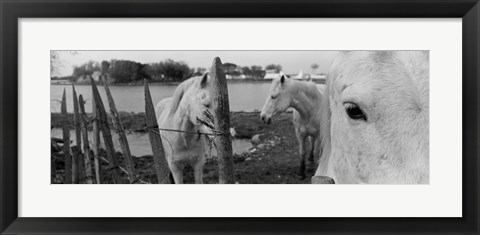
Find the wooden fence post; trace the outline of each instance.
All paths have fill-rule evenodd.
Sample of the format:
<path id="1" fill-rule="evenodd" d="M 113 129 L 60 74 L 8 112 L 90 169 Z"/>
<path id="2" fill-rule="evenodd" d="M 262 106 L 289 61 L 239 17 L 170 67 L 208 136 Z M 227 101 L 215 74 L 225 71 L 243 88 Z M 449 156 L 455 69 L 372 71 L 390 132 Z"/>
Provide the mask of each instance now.
<path id="1" fill-rule="evenodd" d="M 56 168 L 55 157 L 54 159 L 52 152 L 51 154 L 51 184 L 55 184 L 56 172 Z"/>
<path id="2" fill-rule="evenodd" d="M 216 130 L 222 133 L 230 133 L 230 116 L 228 93 L 226 77 L 222 68 L 222 63 L 219 57 L 215 57 L 213 61 L 211 69 L 212 86 L 212 97 L 215 121 L 215 130 Z M 231 184 L 235 183 L 234 179 L 233 156 L 231 138 L 231 134 L 224 134 L 216 136 L 215 141 L 217 148 L 219 171 L 219 184 Z"/>
<path id="3" fill-rule="evenodd" d="M 118 160 L 116 156 L 111 134 L 108 122 L 107 114 L 104 107 L 101 97 L 96 86 L 95 82 L 91 76 L 90 79 L 92 84 L 93 98 L 97 100 L 95 102 L 98 109 L 98 116 L 100 123 L 100 127 L 104 141 L 105 147 L 107 154 L 107 156 L 112 173 L 112 176 L 115 183 L 122 183 L 121 174 L 120 175 L 121 170 L 120 169 Z"/>
<path id="4" fill-rule="evenodd" d="M 74 151 L 73 155 L 74 157 L 72 161 L 72 165 L 73 183 L 76 184 L 81 183 L 81 179 L 82 180 L 84 175 L 83 170 L 83 166 L 82 147 L 82 141 L 80 121 L 80 117 L 78 104 L 78 100 L 74 85 L 72 84 L 73 101 L 74 113 L 74 122 L 76 137 L 76 151 Z"/>
<path id="5" fill-rule="evenodd" d="M 130 183 L 134 183 L 136 180 L 135 170 L 135 166 L 133 158 L 132 158 L 127 138 L 126 137 L 124 129 L 117 111 L 114 100 L 112 96 L 108 85 L 108 81 L 104 79 L 103 83 L 106 93 L 112 117 L 112 122 L 117 133 L 119 142 L 122 150 L 124 159 L 126 160 L 127 166 L 127 170 L 129 175 L 129 179 Z"/>
<path id="6" fill-rule="evenodd" d="M 65 170 L 64 175 L 65 173 L 64 183 L 67 184 L 71 184 L 72 182 L 72 159 L 70 153 L 70 132 L 68 124 L 68 117 L 66 105 L 66 90 L 64 89 L 61 106 L 61 111 L 63 118 L 62 126 L 63 138 L 63 147 L 65 166 Z"/>
<path id="7" fill-rule="evenodd" d="M 155 167 L 156 172 L 159 184 L 171 184 L 169 176 L 170 172 L 167 161 L 166 160 L 162 142 L 161 137 L 159 133 L 158 125 L 152 100 L 147 81 L 144 81 L 145 87 L 145 98 L 146 124 L 152 149 Z"/>
<path id="8" fill-rule="evenodd" d="M 88 184 L 93 184 L 92 167 L 90 157 L 90 151 L 88 139 L 88 129 L 87 131 L 88 119 L 86 113 L 85 114 L 84 101 L 82 95 L 80 95 L 79 98 L 79 105 L 81 114 L 79 120 L 81 125 L 83 140 L 84 157 L 85 169 L 86 176 L 84 181 Z"/>
<path id="9" fill-rule="evenodd" d="M 99 112 L 97 107 L 96 104 L 95 100 L 92 95 L 92 104 L 93 124 L 93 148 L 92 148 L 94 155 L 94 160 L 95 170 L 96 182 L 97 184 L 101 184 L 100 165 L 99 161 L 100 143 L 100 132 L 99 134 L 100 129 L 99 127 L 100 125 L 98 115 Z M 92 88 L 92 93 L 93 95 L 93 86 Z"/>

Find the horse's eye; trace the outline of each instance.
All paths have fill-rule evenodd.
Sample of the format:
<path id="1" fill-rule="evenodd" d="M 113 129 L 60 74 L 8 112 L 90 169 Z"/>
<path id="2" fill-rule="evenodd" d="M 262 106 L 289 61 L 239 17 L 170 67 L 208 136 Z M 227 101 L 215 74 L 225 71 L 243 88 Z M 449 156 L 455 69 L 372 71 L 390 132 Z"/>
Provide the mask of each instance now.
<path id="1" fill-rule="evenodd" d="M 277 97 L 272 95 L 271 98 L 273 100 Z"/>
<path id="2" fill-rule="evenodd" d="M 205 106 L 206 108 L 210 108 L 210 104 L 206 104 Z"/>
<path id="3" fill-rule="evenodd" d="M 348 116 L 352 119 L 356 120 L 360 120 L 362 119 L 366 121 L 367 119 L 366 115 L 363 112 L 358 106 L 357 104 L 353 103 L 346 103 L 346 112 Z"/>

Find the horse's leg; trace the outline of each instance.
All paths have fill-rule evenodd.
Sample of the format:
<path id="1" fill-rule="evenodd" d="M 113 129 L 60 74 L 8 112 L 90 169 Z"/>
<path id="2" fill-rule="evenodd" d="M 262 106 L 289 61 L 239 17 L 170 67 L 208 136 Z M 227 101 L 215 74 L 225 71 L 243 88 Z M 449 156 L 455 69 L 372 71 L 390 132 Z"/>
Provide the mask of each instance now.
<path id="1" fill-rule="evenodd" d="M 308 159 L 309 163 L 313 163 L 315 154 L 315 137 L 313 136 L 309 136 L 308 141 L 310 144 L 309 152 L 309 156 Z"/>
<path id="2" fill-rule="evenodd" d="M 201 160 L 200 158 L 199 160 L 194 166 L 194 170 L 195 184 L 203 184 L 203 168 L 205 163 L 205 159 L 204 156 Z"/>
<path id="3" fill-rule="evenodd" d="M 172 163 L 173 164 L 169 164 L 171 172 L 173 176 L 176 185 L 177 184 L 183 184 L 183 166 L 179 166 L 178 164 Z"/>
<path id="4" fill-rule="evenodd" d="M 319 163 L 321 158 L 322 150 L 321 141 L 319 136 L 315 136 L 312 142 L 314 146 L 314 151 L 313 155 L 317 157 L 316 159 L 316 163 Z"/>
<path id="5" fill-rule="evenodd" d="M 300 162 L 299 174 L 302 180 L 303 179 L 305 178 L 305 173 L 306 165 L 305 167 L 306 149 L 306 137 L 307 137 L 304 133 L 300 133 L 300 131 L 296 131 L 299 144 L 299 153 L 301 161 Z"/>

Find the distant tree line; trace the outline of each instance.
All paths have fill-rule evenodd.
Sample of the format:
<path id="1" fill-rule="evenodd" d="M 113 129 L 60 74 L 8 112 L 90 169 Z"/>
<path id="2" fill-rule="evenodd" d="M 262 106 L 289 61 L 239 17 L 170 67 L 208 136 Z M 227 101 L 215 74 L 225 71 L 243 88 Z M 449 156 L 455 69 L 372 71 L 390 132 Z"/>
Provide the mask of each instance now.
<path id="1" fill-rule="evenodd" d="M 262 69 L 262 66 L 255 65 L 249 66 L 251 67 L 245 66 L 241 67 L 241 73 L 245 75 L 246 77 L 256 79 L 262 79 L 265 75 L 265 70 Z"/>
<path id="2" fill-rule="evenodd" d="M 278 73 L 278 71 L 282 71 L 282 66 L 280 65 L 270 64 L 266 66 L 265 69 L 270 70 L 276 70 Z"/>
<path id="3" fill-rule="evenodd" d="M 101 72 L 103 74 L 108 74 L 113 83 L 129 83 L 143 80 L 144 79 L 165 82 L 180 82 L 194 75 L 200 68 L 195 69 L 191 68 L 184 62 L 169 59 L 157 63 L 143 64 L 138 62 L 127 60 L 120 60 L 102 61 L 101 63 L 93 61 L 89 61 L 81 65 L 73 67 L 72 79 L 76 79 L 83 76 L 90 75 L 97 71 Z"/>
<path id="4" fill-rule="evenodd" d="M 200 75 L 206 72 L 207 68 L 192 68 L 182 61 L 176 61 L 171 59 L 167 59 L 156 63 L 143 64 L 138 62 L 127 60 L 115 60 L 98 62 L 94 61 L 90 61 L 78 66 L 74 66 L 71 78 L 75 79 L 86 76 L 91 75 L 97 71 L 103 74 L 108 74 L 111 82 L 116 83 L 134 83 L 145 79 L 157 82 L 180 82 L 190 77 Z M 226 63 L 225 70 L 226 74 L 237 75 L 244 74 L 246 78 L 253 79 L 262 79 L 265 75 L 265 71 L 262 67 L 257 65 L 247 66 L 242 66 L 238 67 L 233 64 Z M 278 65 L 271 64 L 266 66 L 265 69 L 276 69 L 280 71 L 282 67 Z"/>

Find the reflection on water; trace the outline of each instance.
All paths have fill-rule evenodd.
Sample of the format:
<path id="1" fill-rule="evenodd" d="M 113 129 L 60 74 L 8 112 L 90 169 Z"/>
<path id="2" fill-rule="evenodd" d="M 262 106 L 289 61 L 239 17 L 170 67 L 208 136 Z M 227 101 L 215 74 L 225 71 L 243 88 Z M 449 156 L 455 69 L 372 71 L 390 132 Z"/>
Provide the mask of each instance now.
<path id="1" fill-rule="evenodd" d="M 128 141 L 131 153 L 134 157 L 139 157 L 147 155 L 152 155 L 152 151 L 148 134 L 138 134 L 129 134 L 126 136 Z M 238 154 L 246 152 L 253 146 L 248 139 L 234 139 L 232 142 L 233 153 L 237 153 Z M 121 147 L 116 133 L 112 130 L 112 138 L 116 151 L 121 152 Z M 51 136 L 57 138 L 62 138 L 62 129 L 56 128 L 51 130 Z M 90 147 L 92 144 L 93 136 L 93 132 L 88 132 L 89 137 Z M 75 137 L 75 130 L 70 130 L 70 137 L 72 141 Z M 216 150 L 212 151 L 212 156 L 216 156 Z M 101 145 L 104 149 L 103 140 L 101 136 Z"/>
<path id="2" fill-rule="evenodd" d="M 228 83 L 229 101 L 231 111 L 246 111 L 261 110 L 268 93 L 270 86 L 270 82 L 256 82 L 250 83 L 246 82 L 242 83 Z M 129 112 L 144 112 L 144 86 L 109 86 L 116 105 L 117 110 Z M 50 97 L 51 101 L 51 112 L 60 112 L 60 104 L 62 97 L 64 88 L 66 89 L 67 105 L 67 112 L 73 112 L 72 89 L 72 85 L 51 85 Z M 177 85 L 151 85 L 150 89 L 154 105 L 161 100 L 172 95 Z M 85 108 L 88 113 L 92 111 L 91 105 L 92 89 L 90 85 L 75 85 L 77 95 L 82 95 L 85 101 Z M 108 104 L 103 86 L 99 86 L 99 91 L 106 108 L 108 108 Z"/>

